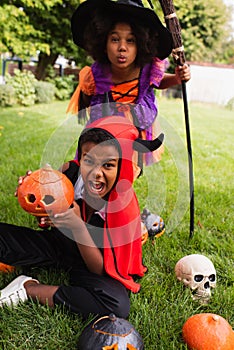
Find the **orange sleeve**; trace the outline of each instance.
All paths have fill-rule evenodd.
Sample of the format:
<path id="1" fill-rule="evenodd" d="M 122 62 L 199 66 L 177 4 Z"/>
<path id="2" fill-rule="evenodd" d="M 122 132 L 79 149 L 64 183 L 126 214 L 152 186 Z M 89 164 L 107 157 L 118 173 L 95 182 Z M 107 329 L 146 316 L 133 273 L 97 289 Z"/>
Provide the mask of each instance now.
<path id="1" fill-rule="evenodd" d="M 95 94 L 95 83 L 91 68 L 92 67 L 86 66 L 80 71 L 79 76 L 79 83 L 70 100 L 67 108 L 66 113 L 77 114 L 78 114 L 79 108 L 79 103 L 80 95 L 81 91 L 85 94 L 90 96 Z"/>

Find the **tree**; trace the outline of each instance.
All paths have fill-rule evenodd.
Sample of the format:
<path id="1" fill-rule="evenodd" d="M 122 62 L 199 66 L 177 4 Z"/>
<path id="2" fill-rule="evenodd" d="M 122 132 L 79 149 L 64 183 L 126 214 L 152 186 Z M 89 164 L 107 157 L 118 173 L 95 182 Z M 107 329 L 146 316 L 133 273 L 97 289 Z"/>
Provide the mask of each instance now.
<path id="1" fill-rule="evenodd" d="M 174 5 L 182 30 L 182 37 L 185 48 L 186 59 L 192 61 L 208 61 L 213 62 L 218 61 L 222 58 L 223 52 L 222 48 L 224 43 L 230 41 L 230 35 L 228 23 L 230 19 L 231 14 L 228 8 L 224 3 L 223 0 L 186 0 L 188 1 L 180 0 L 174 0 Z M 160 10 L 157 4 L 157 8 Z"/>
<path id="2" fill-rule="evenodd" d="M 81 66 L 89 62 L 85 52 L 73 43 L 70 25 L 70 20 L 74 11 L 79 4 L 79 0 L 5 0 L 1 0 L 0 11 L 0 52 L 9 52 L 23 59 L 28 59 L 32 56 L 36 56 L 39 51 L 39 60 L 35 76 L 39 79 L 44 79 L 46 75 L 46 70 L 49 65 L 53 65 L 60 53 L 68 58 L 73 58 Z M 180 21 L 187 60 L 203 60 L 215 62 L 227 59 L 230 55 L 231 51 L 227 25 L 230 15 L 222 0 L 174 0 L 177 15 Z M 163 21 L 162 11 L 158 0 L 153 0 L 154 6 Z M 223 56 L 223 48 L 228 42 L 229 51 Z"/>
<path id="3" fill-rule="evenodd" d="M 73 42 L 72 37 L 70 26 L 70 20 L 73 13 L 77 6 L 78 6 L 77 1 L 73 0 L 71 1 L 63 1 L 62 4 L 56 2 L 49 10 L 45 9 L 39 11 L 36 9 L 31 7 L 26 9 L 25 10 L 31 22 L 36 30 L 44 30 L 44 40 L 50 49 L 49 53 L 44 51 L 40 53 L 39 58 L 38 67 L 37 65 L 36 75 L 38 79 L 44 79 L 46 74 L 46 67 L 54 64 L 59 54 L 66 56 L 68 58 L 75 55 L 78 50 Z"/>
<path id="4" fill-rule="evenodd" d="M 234 38 L 229 37 L 231 38 L 230 39 L 226 44 L 226 42 L 223 44 L 222 51 L 223 52 L 222 59 L 220 59 L 220 63 L 225 63 L 234 65 Z"/>
<path id="5" fill-rule="evenodd" d="M 3 4 L 0 8 L 0 52 L 10 52 L 14 55 L 20 56 L 22 59 L 31 56 L 35 56 L 38 50 L 49 53 L 49 47 L 44 41 L 40 31 L 39 33 L 30 22 L 25 12 L 21 7 L 17 7 L 11 4 Z"/>
<path id="6" fill-rule="evenodd" d="M 54 64 L 59 54 L 65 55 L 67 57 L 81 57 L 83 62 L 85 61 L 85 53 L 78 49 L 73 42 L 70 26 L 70 19 L 78 4 L 76 0 L 65 1 L 59 0 L 46 0 L 42 1 L 36 0 L 26 0 L 22 1 L 12 0 L 10 5 L 6 5 L 10 1 L 3 0 L 4 4 L 0 7 L 0 40 L 1 44 L 0 48 L 1 52 L 8 51 L 22 58 L 28 58 L 36 55 L 39 51 L 39 59 L 36 71 L 36 77 L 40 80 L 45 78 L 46 74 L 46 68 L 50 65 Z"/>

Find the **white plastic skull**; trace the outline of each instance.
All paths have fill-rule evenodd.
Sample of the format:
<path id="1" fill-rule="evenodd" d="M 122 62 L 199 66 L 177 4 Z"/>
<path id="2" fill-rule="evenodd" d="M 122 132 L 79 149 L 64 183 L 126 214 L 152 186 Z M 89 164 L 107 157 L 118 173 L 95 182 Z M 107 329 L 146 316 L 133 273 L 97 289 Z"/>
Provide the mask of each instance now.
<path id="1" fill-rule="evenodd" d="M 184 257 L 179 260 L 176 264 L 175 269 L 175 273 L 179 281 L 183 282 L 185 286 L 189 287 L 192 291 L 192 296 L 194 300 L 200 300 L 201 303 L 207 303 L 211 296 L 211 288 L 215 288 L 217 279 L 216 276 L 216 271 L 212 262 L 208 258 L 203 255 L 197 254 L 192 254 Z"/>

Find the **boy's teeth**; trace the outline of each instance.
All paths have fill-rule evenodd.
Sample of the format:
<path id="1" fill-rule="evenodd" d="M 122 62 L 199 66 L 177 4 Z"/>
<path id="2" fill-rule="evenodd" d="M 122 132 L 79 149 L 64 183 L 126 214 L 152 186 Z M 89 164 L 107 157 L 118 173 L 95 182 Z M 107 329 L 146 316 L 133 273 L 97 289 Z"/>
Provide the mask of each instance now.
<path id="1" fill-rule="evenodd" d="M 100 183 L 95 183 L 93 182 L 92 184 L 93 188 L 98 189 L 102 188 L 102 184 Z"/>

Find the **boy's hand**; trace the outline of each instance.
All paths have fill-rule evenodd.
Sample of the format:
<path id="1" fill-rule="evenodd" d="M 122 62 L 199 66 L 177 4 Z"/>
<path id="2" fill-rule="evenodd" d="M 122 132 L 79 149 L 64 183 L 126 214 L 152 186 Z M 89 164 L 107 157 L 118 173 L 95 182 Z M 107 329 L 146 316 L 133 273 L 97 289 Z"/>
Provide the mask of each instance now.
<path id="1" fill-rule="evenodd" d="M 26 173 L 26 175 L 22 176 L 21 175 L 18 179 L 18 187 L 17 185 L 16 189 L 14 193 L 14 196 L 17 197 L 18 195 L 18 189 L 19 187 L 23 182 L 26 177 L 31 175 L 32 173 L 31 169 L 30 171 L 29 169 Z"/>
<path id="2" fill-rule="evenodd" d="M 183 66 L 178 66 L 175 68 L 175 72 L 177 80 L 180 85 L 181 81 L 185 81 L 186 82 L 190 80 L 191 79 L 191 75 L 190 68 L 188 64 L 184 64 Z"/>
<path id="3" fill-rule="evenodd" d="M 74 201 L 71 208 L 70 208 L 63 213 L 55 214 L 54 216 L 45 218 L 41 218 L 41 223 L 49 223 L 51 227 L 52 226 L 58 227 L 65 227 L 71 230 L 75 230 L 84 225 L 85 225 L 81 217 L 80 208 L 76 202 Z"/>

